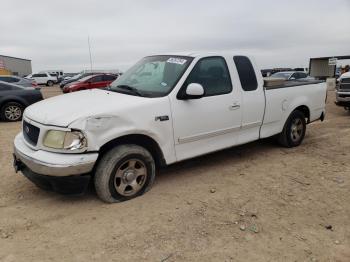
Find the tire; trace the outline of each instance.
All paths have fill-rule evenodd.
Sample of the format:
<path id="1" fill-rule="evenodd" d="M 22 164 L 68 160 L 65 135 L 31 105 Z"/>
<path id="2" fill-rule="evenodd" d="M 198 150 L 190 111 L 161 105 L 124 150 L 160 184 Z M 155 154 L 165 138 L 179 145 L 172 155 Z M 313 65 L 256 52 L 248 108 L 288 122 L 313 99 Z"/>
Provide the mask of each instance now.
<path id="1" fill-rule="evenodd" d="M 102 157 L 97 165 L 94 178 L 94 184 L 98 197 L 105 202 L 110 203 L 122 202 L 139 196 L 150 190 L 153 184 L 155 177 L 155 163 L 151 154 L 144 148 L 140 146 L 131 144 L 119 145 L 109 151 Z"/>
<path id="2" fill-rule="evenodd" d="M 48 81 L 47 82 L 47 86 L 51 86 L 50 87 L 54 85 L 54 82 L 50 80 Z"/>
<path id="3" fill-rule="evenodd" d="M 11 122 L 19 121 L 22 119 L 23 111 L 24 108 L 22 104 L 15 102 L 8 102 L 3 106 L 1 107 L 0 116 L 1 120 Z"/>
<path id="4" fill-rule="evenodd" d="M 306 131 L 306 126 L 305 115 L 300 111 L 297 110 L 292 112 L 290 116 L 288 118 L 282 131 L 279 135 L 278 137 L 278 141 L 282 146 L 290 148 L 293 147 L 299 146 L 302 142 L 304 138 Z"/>

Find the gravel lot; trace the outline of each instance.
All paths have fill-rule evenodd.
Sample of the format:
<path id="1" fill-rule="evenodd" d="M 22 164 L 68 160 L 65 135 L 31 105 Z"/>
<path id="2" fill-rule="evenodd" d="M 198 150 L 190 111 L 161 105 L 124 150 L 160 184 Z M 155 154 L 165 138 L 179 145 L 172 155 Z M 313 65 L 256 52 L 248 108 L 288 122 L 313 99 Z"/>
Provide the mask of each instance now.
<path id="1" fill-rule="evenodd" d="M 92 190 L 80 197 L 68 197 L 40 190 L 20 174 L 12 170 L 12 141 L 20 129 L 20 123 L 0 123 L 0 261 L 203 261 L 350 261 L 350 163 L 349 159 L 350 145 L 350 114 L 334 105 L 334 92 L 329 90 L 326 121 L 309 124 L 304 142 L 300 147 L 291 149 L 281 148 L 269 139 L 212 154 L 174 165 L 160 171 L 153 189 L 143 196 L 128 202 L 110 205 L 100 202 Z M 59 88 L 43 88 L 44 97 L 57 95 Z"/>

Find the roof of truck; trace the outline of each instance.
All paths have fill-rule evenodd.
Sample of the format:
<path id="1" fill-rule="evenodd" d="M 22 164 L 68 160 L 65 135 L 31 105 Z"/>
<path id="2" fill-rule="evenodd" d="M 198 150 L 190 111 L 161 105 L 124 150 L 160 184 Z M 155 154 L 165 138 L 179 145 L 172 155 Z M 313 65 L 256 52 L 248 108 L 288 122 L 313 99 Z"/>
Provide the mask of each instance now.
<path id="1" fill-rule="evenodd" d="M 187 56 L 191 57 L 206 56 L 214 56 L 218 55 L 222 56 L 231 55 L 235 54 L 235 53 L 236 52 L 228 52 L 208 51 L 202 52 L 198 51 L 196 52 L 192 51 L 189 51 L 185 52 L 171 52 L 167 53 L 155 54 L 149 55 L 152 56 L 161 55 L 178 56 Z M 237 54 L 239 54 L 240 53 L 236 53 Z"/>

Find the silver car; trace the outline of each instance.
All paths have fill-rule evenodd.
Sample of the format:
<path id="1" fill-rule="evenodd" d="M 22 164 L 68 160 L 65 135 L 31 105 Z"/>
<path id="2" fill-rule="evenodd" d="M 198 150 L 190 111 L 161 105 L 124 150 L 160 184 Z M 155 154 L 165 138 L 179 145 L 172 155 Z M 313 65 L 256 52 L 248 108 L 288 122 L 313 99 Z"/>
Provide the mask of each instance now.
<path id="1" fill-rule="evenodd" d="M 307 73 L 298 71 L 282 71 L 273 74 L 269 77 L 274 78 L 282 78 L 286 80 L 287 81 L 300 80 L 302 81 L 315 80 L 315 78 L 309 76 Z"/>
<path id="2" fill-rule="evenodd" d="M 37 83 L 33 80 L 24 78 L 18 76 L 8 75 L 1 75 L 0 77 L 0 81 L 1 81 L 13 84 L 19 85 L 25 87 L 32 87 L 36 88 L 38 87 Z"/>

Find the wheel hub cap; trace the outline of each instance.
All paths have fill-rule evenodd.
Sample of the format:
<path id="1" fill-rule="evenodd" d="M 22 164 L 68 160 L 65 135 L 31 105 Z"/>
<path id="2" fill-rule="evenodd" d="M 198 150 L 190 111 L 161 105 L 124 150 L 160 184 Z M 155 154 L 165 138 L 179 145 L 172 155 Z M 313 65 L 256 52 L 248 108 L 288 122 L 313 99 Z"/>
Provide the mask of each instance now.
<path id="1" fill-rule="evenodd" d="M 135 172 L 132 170 L 126 170 L 128 171 L 124 172 L 124 178 L 127 183 L 131 183 L 134 179 L 135 181 L 136 176 Z"/>
<path id="2" fill-rule="evenodd" d="M 295 142 L 299 141 L 302 136 L 304 127 L 301 119 L 297 118 L 299 119 L 294 119 L 291 126 L 291 139 Z"/>
<path id="3" fill-rule="evenodd" d="M 10 106 L 5 109 L 5 114 L 6 118 L 13 121 L 14 120 L 18 120 L 21 116 L 21 109 L 19 107 L 15 106 Z"/>
<path id="4" fill-rule="evenodd" d="M 115 190 L 121 195 L 126 196 L 132 196 L 138 193 L 142 189 L 146 182 L 147 176 L 147 169 L 145 164 L 142 160 L 138 159 L 130 159 L 121 164 L 117 169 L 114 181 Z"/>

